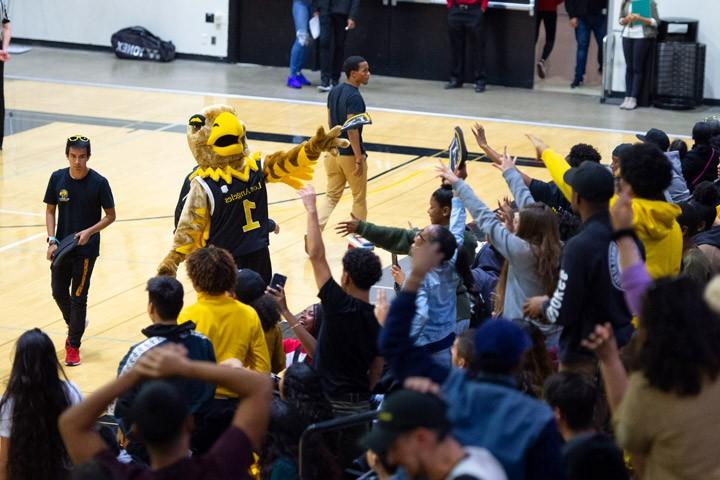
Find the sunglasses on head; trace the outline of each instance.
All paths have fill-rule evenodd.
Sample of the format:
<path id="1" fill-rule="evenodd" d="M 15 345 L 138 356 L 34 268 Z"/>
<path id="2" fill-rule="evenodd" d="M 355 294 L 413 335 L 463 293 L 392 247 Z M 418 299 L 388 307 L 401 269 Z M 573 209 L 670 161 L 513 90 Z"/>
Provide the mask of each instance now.
<path id="1" fill-rule="evenodd" d="M 75 142 L 80 141 L 85 142 L 89 142 L 89 138 L 84 136 L 79 135 L 75 135 L 70 137 L 67 139 L 69 142 Z"/>

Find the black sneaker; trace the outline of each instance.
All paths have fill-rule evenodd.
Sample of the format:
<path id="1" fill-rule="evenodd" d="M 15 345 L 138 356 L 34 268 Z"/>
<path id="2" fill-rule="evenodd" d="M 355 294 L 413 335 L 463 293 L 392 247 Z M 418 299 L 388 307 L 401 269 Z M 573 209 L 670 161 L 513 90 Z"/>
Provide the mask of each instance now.
<path id="1" fill-rule="evenodd" d="M 444 87 L 444 89 L 453 89 L 462 88 L 463 83 L 456 79 L 450 79 Z"/>
<path id="2" fill-rule="evenodd" d="M 571 88 L 575 89 L 576 88 L 583 85 L 583 81 L 581 80 L 574 80 L 571 84 Z"/>
<path id="3" fill-rule="evenodd" d="M 332 87 L 331 85 L 323 83 L 323 84 L 317 86 L 317 90 L 320 92 L 324 92 L 326 93 L 331 91 Z"/>
<path id="4" fill-rule="evenodd" d="M 486 86 L 485 82 L 476 82 L 475 87 L 474 89 L 476 93 L 481 93 L 486 91 Z"/>

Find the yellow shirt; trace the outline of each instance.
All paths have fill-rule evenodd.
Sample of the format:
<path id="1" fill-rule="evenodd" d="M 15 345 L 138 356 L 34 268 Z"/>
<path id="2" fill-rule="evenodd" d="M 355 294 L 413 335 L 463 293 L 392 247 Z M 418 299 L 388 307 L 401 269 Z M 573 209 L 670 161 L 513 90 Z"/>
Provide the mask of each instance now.
<path id="1" fill-rule="evenodd" d="M 682 211 L 679 206 L 663 201 L 658 201 L 639 198 L 633 198 L 632 202 L 634 229 L 639 239 L 645 247 L 646 263 L 649 274 L 654 279 L 666 276 L 676 276 L 680 271 L 682 256 L 682 232 L 676 219 Z M 572 187 L 566 184 L 563 177 L 566 171 L 570 169 L 570 165 L 563 157 L 549 149 L 544 151 L 542 159 L 556 184 L 568 201 L 572 199 Z M 610 206 L 614 205 L 617 195 L 610 200 Z"/>
<path id="2" fill-rule="evenodd" d="M 270 372 L 270 363 L 267 345 L 259 318 L 254 309 L 226 295 L 213 296 L 198 292 L 196 304 L 184 307 L 178 318 L 178 324 L 191 319 L 196 325 L 196 331 L 208 337 L 213 345 L 218 363 L 231 358 L 237 358 L 245 367 L 258 372 Z M 216 391 L 216 396 L 225 397 L 236 397 L 234 393 L 219 386 Z"/>

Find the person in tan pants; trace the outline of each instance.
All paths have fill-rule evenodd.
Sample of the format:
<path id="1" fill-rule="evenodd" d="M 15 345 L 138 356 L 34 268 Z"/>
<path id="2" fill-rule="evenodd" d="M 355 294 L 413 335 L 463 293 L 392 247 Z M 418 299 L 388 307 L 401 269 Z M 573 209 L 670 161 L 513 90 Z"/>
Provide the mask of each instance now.
<path id="1" fill-rule="evenodd" d="M 340 149 L 338 155 L 325 154 L 324 163 L 327 176 L 327 193 L 324 200 L 319 206 L 318 210 L 320 227 L 324 228 L 331 214 L 341 197 L 346 184 L 349 185 L 353 197 L 352 216 L 365 221 L 367 217 L 366 193 L 367 189 L 367 157 L 362 140 L 362 124 L 345 132 L 340 136 L 348 139 L 351 144 L 350 148 Z M 352 56 L 344 61 L 343 69 L 347 77 L 346 82 L 333 88 L 328 97 L 328 114 L 330 127 L 343 124 L 347 119 L 359 114 L 365 113 L 365 104 L 359 89 L 360 85 L 367 85 L 370 75 L 368 62 L 360 56 Z"/>

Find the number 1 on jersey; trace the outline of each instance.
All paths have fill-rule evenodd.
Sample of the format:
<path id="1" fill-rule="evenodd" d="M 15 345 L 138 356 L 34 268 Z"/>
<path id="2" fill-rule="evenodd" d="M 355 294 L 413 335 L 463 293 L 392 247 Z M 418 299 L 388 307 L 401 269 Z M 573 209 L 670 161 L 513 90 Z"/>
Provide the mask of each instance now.
<path id="1" fill-rule="evenodd" d="M 246 222 L 246 223 L 242 228 L 244 232 L 248 232 L 261 227 L 260 222 L 253 220 L 252 215 L 252 209 L 256 208 L 256 204 L 254 202 L 247 200 L 243 200 L 243 206 Z"/>

